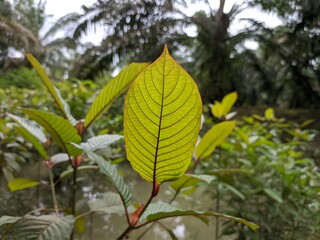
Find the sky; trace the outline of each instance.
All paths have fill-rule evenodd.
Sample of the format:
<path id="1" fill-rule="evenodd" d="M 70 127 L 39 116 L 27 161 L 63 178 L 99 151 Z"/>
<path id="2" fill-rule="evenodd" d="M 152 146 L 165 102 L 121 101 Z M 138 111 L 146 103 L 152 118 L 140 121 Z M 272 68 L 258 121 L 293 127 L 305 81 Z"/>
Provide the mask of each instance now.
<path id="1" fill-rule="evenodd" d="M 46 13 L 53 16 L 52 21 L 69 13 L 74 12 L 81 12 L 81 6 L 84 5 L 89 6 L 95 3 L 95 0 L 47 0 L 46 7 Z M 256 9 L 246 9 L 239 14 L 233 22 L 230 28 L 231 34 L 237 33 L 237 32 L 246 27 L 246 22 L 240 19 L 247 18 L 251 18 L 266 22 L 265 23 L 267 27 L 275 27 L 281 24 L 281 20 L 275 16 L 270 14 L 262 13 Z M 82 43 L 88 41 L 93 43 L 97 45 L 101 40 L 103 36 L 103 29 L 98 29 L 95 31 L 91 31 L 82 39 Z M 191 16 L 195 12 L 201 9 L 208 9 L 205 3 L 200 4 L 199 3 L 191 5 L 189 9 L 185 10 L 186 14 Z M 245 0 L 226 0 L 226 4 L 224 9 L 227 13 L 234 3 L 240 4 Z M 218 0 L 209 0 L 210 4 L 213 9 L 217 9 L 219 2 Z M 255 44 L 251 42 L 248 47 L 255 48 Z M 192 35 L 195 30 L 190 29 L 190 34 Z"/>

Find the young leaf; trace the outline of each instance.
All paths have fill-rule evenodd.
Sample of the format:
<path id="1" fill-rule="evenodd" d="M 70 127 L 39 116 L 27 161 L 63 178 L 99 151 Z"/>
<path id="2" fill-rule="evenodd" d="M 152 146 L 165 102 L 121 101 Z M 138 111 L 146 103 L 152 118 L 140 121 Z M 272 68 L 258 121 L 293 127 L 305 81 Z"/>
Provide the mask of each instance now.
<path id="1" fill-rule="evenodd" d="M 148 64 L 146 63 L 132 63 L 121 71 L 118 75 L 107 84 L 96 98 L 93 103 L 88 112 L 86 116 L 84 125 L 87 129 L 91 123 L 99 117 L 103 112 L 107 110 L 115 99 L 128 88 L 130 84 L 140 73 Z"/>
<path id="2" fill-rule="evenodd" d="M 45 128 L 51 136 L 59 145 L 65 152 L 72 156 L 76 156 L 81 155 L 82 151 L 71 144 L 72 143 L 80 143 L 81 138 L 78 134 L 77 130 L 73 127 L 69 121 L 59 116 L 49 113 L 33 109 L 22 109 L 22 111 Z"/>
<path id="3" fill-rule="evenodd" d="M 17 178 L 8 182 L 8 186 L 11 192 L 28 188 L 38 186 L 40 183 L 41 182 L 25 178 Z"/>
<path id="4" fill-rule="evenodd" d="M 73 117 L 70 112 L 69 106 L 64 100 L 61 96 L 60 92 L 55 88 L 50 79 L 47 75 L 44 69 L 38 61 L 30 54 L 26 54 L 26 56 L 28 60 L 32 65 L 33 66 L 40 77 L 43 83 L 46 87 L 56 103 L 58 107 L 61 111 L 63 114 L 65 118 L 69 119 L 73 126 L 74 125 L 78 122 L 73 118 Z"/>
<path id="5" fill-rule="evenodd" d="M 56 215 L 50 215 L 34 216 L 28 215 L 15 224 L 5 236 L 3 240 L 16 239 L 51 239 L 68 240 L 72 231 L 74 223 L 74 219 L 72 216 L 60 217 Z"/>
<path id="6" fill-rule="evenodd" d="M 99 155 L 89 151 L 86 151 L 87 154 L 89 158 L 95 161 L 96 161 L 100 168 L 100 171 L 106 175 L 107 175 L 110 180 L 113 184 L 120 195 L 121 198 L 123 202 L 128 207 L 132 200 L 132 196 L 129 187 L 125 183 L 123 178 L 117 171 L 116 167 L 112 165 L 107 161 L 104 159 Z"/>
<path id="7" fill-rule="evenodd" d="M 124 131 L 127 157 L 135 171 L 148 181 L 157 183 L 178 178 L 183 175 L 190 163 L 200 126 L 201 113 L 202 107 L 201 98 L 196 84 L 180 65 L 179 66 L 170 55 L 166 46 L 161 56 L 153 63 L 146 68 L 141 73 L 131 86 L 126 97 L 124 115 Z"/>
<path id="8" fill-rule="evenodd" d="M 203 158 L 210 155 L 214 150 L 216 146 L 217 146 L 222 143 L 225 139 L 232 131 L 235 126 L 235 121 L 224 121 L 226 122 L 219 123 L 212 127 L 203 137 L 197 146 L 196 151 L 195 153 L 197 158 Z"/>
<path id="9" fill-rule="evenodd" d="M 219 101 L 215 101 L 214 105 L 211 106 L 211 109 L 212 115 L 216 117 L 216 118 L 220 118 L 224 116 L 223 114 L 224 110 L 222 105 Z"/>
<path id="10" fill-rule="evenodd" d="M 255 230 L 259 228 L 259 226 L 255 224 L 244 219 L 231 216 L 219 213 L 208 211 L 203 212 L 201 211 L 187 210 L 183 210 L 172 205 L 164 203 L 158 202 L 160 203 L 150 204 L 149 206 L 146 210 L 142 215 L 141 217 L 141 221 L 144 221 L 151 222 L 166 218 L 172 217 L 183 216 L 193 216 L 197 217 L 206 222 L 208 222 L 207 221 L 205 217 L 213 216 L 211 217 L 220 217 L 224 218 L 241 223 L 246 225 L 252 229 Z"/>
<path id="11" fill-rule="evenodd" d="M 87 142 L 81 143 L 79 147 L 79 145 L 76 146 L 78 147 L 85 150 L 90 151 L 96 151 L 96 150 L 104 148 L 124 137 L 122 135 L 114 134 L 106 134 L 104 135 L 96 136 L 88 139 Z"/>
<path id="12" fill-rule="evenodd" d="M 26 129 L 23 127 L 15 126 L 14 129 L 18 132 L 27 140 L 31 143 L 43 158 L 44 160 L 48 160 L 49 157 L 47 152 L 44 147 L 44 145 L 39 142 L 39 140 Z"/>
<path id="13" fill-rule="evenodd" d="M 226 116 L 230 111 L 232 107 L 236 101 L 238 96 L 236 92 L 234 92 L 227 94 L 223 99 L 221 105 L 222 103 L 223 112 L 223 116 Z"/>

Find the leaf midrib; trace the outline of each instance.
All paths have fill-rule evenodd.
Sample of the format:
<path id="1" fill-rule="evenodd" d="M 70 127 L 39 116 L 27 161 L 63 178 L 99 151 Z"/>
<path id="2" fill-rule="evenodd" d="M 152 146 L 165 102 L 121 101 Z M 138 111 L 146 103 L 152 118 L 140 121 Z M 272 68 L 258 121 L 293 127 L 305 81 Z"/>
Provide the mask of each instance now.
<path id="1" fill-rule="evenodd" d="M 163 66 L 163 70 L 162 83 L 163 81 L 162 88 L 162 96 L 160 109 L 159 124 L 157 140 L 155 156 L 154 163 L 153 180 L 153 186 L 155 186 L 156 182 L 156 178 L 157 162 L 158 154 L 160 139 L 161 130 L 162 116 L 163 112 L 164 98 L 164 94 L 165 76 L 165 69 L 166 61 L 164 60 Z M 164 59 L 166 59 L 167 53 L 165 50 L 164 55 Z"/>

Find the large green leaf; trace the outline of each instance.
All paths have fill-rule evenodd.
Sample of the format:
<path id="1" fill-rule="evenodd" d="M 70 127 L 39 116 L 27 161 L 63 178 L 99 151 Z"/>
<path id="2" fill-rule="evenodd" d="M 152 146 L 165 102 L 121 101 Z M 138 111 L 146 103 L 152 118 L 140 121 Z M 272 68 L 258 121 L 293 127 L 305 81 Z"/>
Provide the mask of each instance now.
<path id="1" fill-rule="evenodd" d="M 183 175 L 190 163 L 200 126 L 201 113 L 202 107 L 201 98 L 196 84 L 180 65 L 170 56 L 166 46 L 161 56 L 153 63 L 145 69 L 141 73 L 131 86 L 126 97 L 124 115 L 124 129 L 127 157 L 135 171 L 148 181 L 157 183 L 178 178 Z"/>
<path id="2" fill-rule="evenodd" d="M 252 229 L 255 230 L 259 228 L 259 226 L 255 224 L 244 219 L 227 215 L 224 214 L 207 211 L 202 212 L 202 211 L 187 210 L 183 210 L 172 205 L 160 202 L 159 203 L 151 204 L 148 207 L 141 217 L 141 221 L 144 221 L 151 222 L 166 218 L 181 216 L 193 216 L 201 218 L 202 220 L 206 221 L 204 217 L 210 217 L 208 216 L 216 217 L 220 217 L 224 218 L 241 223 L 246 225 Z"/>
<path id="3" fill-rule="evenodd" d="M 32 187 L 38 186 L 40 183 L 39 181 L 31 180 L 33 179 L 23 178 L 17 178 L 8 182 L 8 186 L 11 192 L 15 191 L 20 190 Z"/>
<path id="4" fill-rule="evenodd" d="M 33 216 L 30 215 L 25 217 L 15 224 L 13 228 L 11 228 L 9 232 L 5 235 L 4 240 L 21 239 L 46 240 L 68 240 L 72 231 L 74 222 L 74 218 L 71 216 L 64 217 L 60 217 L 55 215 L 51 215 Z"/>
<path id="5" fill-rule="evenodd" d="M 124 181 L 123 177 L 118 173 L 116 167 L 112 165 L 102 157 L 99 155 L 89 151 L 86 151 L 87 154 L 89 158 L 97 162 L 98 166 L 100 167 L 100 171 L 106 175 L 107 175 L 109 179 L 113 184 L 120 195 L 121 198 L 124 204 L 127 206 L 132 202 L 132 196 L 129 188 Z"/>
<path id="6" fill-rule="evenodd" d="M 69 121 L 59 116 L 49 113 L 33 109 L 23 109 L 21 110 L 31 118 L 37 122 L 46 129 L 51 136 L 59 145 L 65 152 L 72 156 L 76 156 L 81 155 L 82 151 L 71 144 L 72 143 L 80 143 L 81 139 L 77 131 L 72 125 Z"/>
<path id="7" fill-rule="evenodd" d="M 69 106 L 64 100 L 61 96 L 60 92 L 55 88 L 50 79 L 47 75 L 44 69 L 38 61 L 30 54 L 26 54 L 26 56 L 29 61 L 35 69 L 38 74 L 40 77 L 43 83 L 46 87 L 56 103 L 58 107 L 64 115 L 65 118 L 69 119 L 69 120 L 74 126 L 77 122 L 73 117 L 70 112 L 70 110 Z"/>
<path id="8" fill-rule="evenodd" d="M 129 87 L 130 84 L 148 64 L 146 63 L 132 63 L 125 68 L 113 79 L 106 85 L 94 101 L 87 114 L 85 120 L 85 124 L 84 124 L 86 128 L 105 111 L 109 108 L 114 100 Z"/>
<path id="9" fill-rule="evenodd" d="M 196 151 L 196 157 L 200 159 L 210 155 L 218 145 L 222 143 L 225 139 L 232 131 L 235 126 L 235 121 L 224 121 L 226 122 L 219 123 L 212 127 L 203 137 L 197 146 Z"/>

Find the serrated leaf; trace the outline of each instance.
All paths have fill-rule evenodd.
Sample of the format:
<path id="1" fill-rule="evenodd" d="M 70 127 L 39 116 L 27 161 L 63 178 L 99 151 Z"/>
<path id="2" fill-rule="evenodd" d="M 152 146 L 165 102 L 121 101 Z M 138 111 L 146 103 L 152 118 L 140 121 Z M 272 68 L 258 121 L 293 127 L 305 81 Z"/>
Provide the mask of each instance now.
<path id="1" fill-rule="evenodd" d="M 225 139 L 232 131 L 235 126 L 235 121 L 225 121 L 217 124 L 210 129 L 203 137 L 197 146 L 196 151 L 196 157 L 200 159 L 210 155 L 218 145 L 222 143 Z"/>
<path id="2" fill-rule="evenodd" d="M 88 157 L 96 162 L 100 168 L 100 171 L 106 175 L 107 175 L 109 179 L 113 184 L 120 195 L 121 198 L 124 204 L 127 206 L 132 202 L 132 196 L 129 188 L 124 181 L 123 177 L 118 173 L 116 167 L 114 166 L 109 162 L 104 159 L 99 155 L 89 151 L 86 151 Z"/>
<path id="3" fill-rule="evenodd" d="M 31 180 L 33 179 L 23 178 L 17 178 L 8 182 L 8 186 L 11 192 L 20 190 L 32 187 L 38 186 L 40 183 L 39 181 Z"/>
<path id="4" fill-rule="evenodd" d="M 88 204 L 89 206 L 91 211 L 101 211 L 107 213 L 116 213 L 121 214 L 125 213 L 125 209 L 124 208 L 120 197 L 119 194 L 111 192 L 107 192 L 103 194 L 102 197 L 89 201 L 88 200 Z"/>
<path id="5" fill-rule="evenodd" d="M 126 97 L 124 115 L 124 131 L 127 157 L 131 164 L 134 170 L 138 172 L 143 178 L 150 182 L 162 183 L 164 181 L 178 178 L 183 175 L 190 163 L 200 126 L 202 105 L 200 95 L 196 84 L 180 65 L 179 66 L 170 55 L 166 46 L 161 56 L 153 63 L 145 69 L 141 73 L 131 86 Z"/>
<path id="6" fill-rule="evenodd" d="M 10 117 L 22 127 L 32 134 L 33 136 L 37 138 L 40 142 L 45 143 L 47 142 L 47 138 L 42 130 L 33 124 L 32 122 L 18 116 L 9 113 L 5 113 Z"/>
<path id="7" fill-rule="evenodd" d="M 21 217 L 5 216 L 1 216 L 0 219 L 0 226 L 2 225 L 15 223 L 16 222 L 21 219 Z"/>
<path id="8" fill-rule="evenodd" d="M 43 158 L 44 160 L 48 160 L 49 157 L 47 152 L 44 147 L 44 145 L 40 143 L 38 139 L 31 134 L 28 130 L 23 127 L 18 126 L 14 126 L 15 130 L 21 134 L 25 139 L 31 143 Z"/>
<path id="9" fill-rule="evenodd" d="M 131 83 L 140 73 L 148 64 L 146 63 L 132 63 L 125 68 L 114 78 L 107 84 L 96 98 L 90 108 L 86 116 L 84 124 L 86 128 L 105 111 L 111 106 L 112 102 L 128 88 Z"/>
<path id="10" fill-rule="evenodd" d="M 220 217 L 224 218 L 241 223 L 246 225 L 252 229 L 255 230 L 259 228 L 259 226 L 253 223 L 241 218 L 235 217 L 229 215 L 207 211 L 203 211 L 185 210 L 181 209 L 169 204 L 163 203 L 159 202 L 161 203 L 150 204 L 141 217 L 141 221 L 144 221 L 151 222 L 166 218 L 182 216 L 194 216 L 199 218 L 202 220 L 207 222 L 206 217 L 212 216 L 213 217 Z"/>
<path id="11" fill-rule="evenodd" d="M 105 135 L 101 135 L 90 138 L 87 141 L 80 144 L 81 149 L 83 149 L 89 151 L 96 151 L 96 150 L 108 147 L 108 146 L 116 141 L 124 137 L 122 135 L 114 134 L 103 134 Z"/>
<path id="12" fill-rule="evenodd" d="M 23 109 L 21 110 L 31 118 L 37 122 L 46 129 L 51 136 L 59 145 L 65 152 L 72 156 L 76 156 L 81 155 L 82 151 L 71 144 L 72 143 L 80 143 L 81 139 L 76 129 L 72 125 L 69 121 L 59 116 L 49 113 L 33 109 Z"/>
<path id="13" fill-rule="evenodd" d="M 44 69 L 41 65 L 36 58 L 35 58 L 30 54 L 26 54 L 26 56 L 28 60 L 34 68 L 51 95 L 53 99 L 65 117 L 66 118 L 70 120 L 71 124 L 75 125 L 77 121 L 74 119 L 70 112 L 70 110 L 69 106 L 64 100 L 61 96 L 60 92 L 55 88 L 50 79 L 47 75 Z"/>
<path id="14" fill-rule="evenodd" d="M 74 218 L 72 216 L 60 217 L 55 215 L 51 215 L 33 216 L 29 215 L 20 220 L 17 224 L 15 224 L 13 228 L 11 228 L 4 238 L 4 240 L 19 239 L 56 240 L 56 239 L 63 240 L 68 240 L 72 231 L 74 222 Z"/>
<path id="15" fill-rule="evenodd" d="M 223 99 L 221 103 L 223 110 L 223 116 L 226 116 L 230 111 L 232 107 L 236 101 L 238 96 L 236 92 L 232 92 L 232 93 L 227 94 Z"/>

